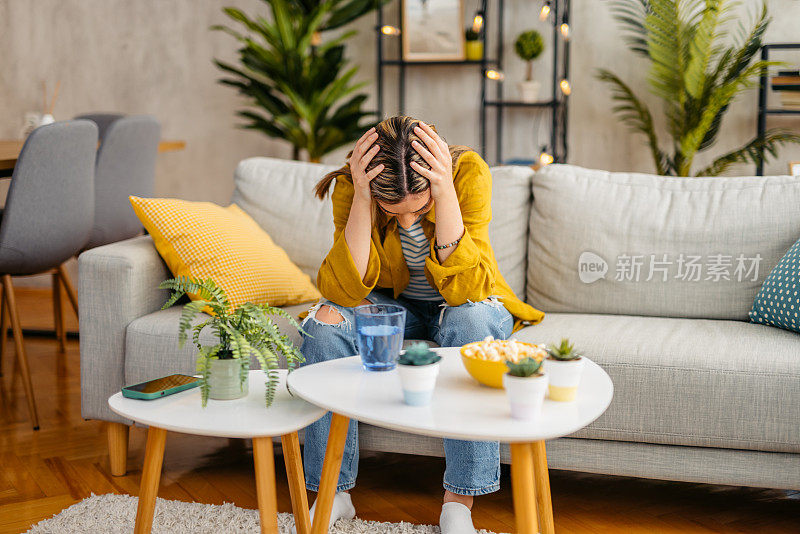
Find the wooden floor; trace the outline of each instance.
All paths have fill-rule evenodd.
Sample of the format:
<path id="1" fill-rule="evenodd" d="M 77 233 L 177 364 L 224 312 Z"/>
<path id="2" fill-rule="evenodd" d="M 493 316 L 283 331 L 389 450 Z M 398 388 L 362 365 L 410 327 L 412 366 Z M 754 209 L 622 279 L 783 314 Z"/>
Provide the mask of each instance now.
<path id="1" fill-rule="evenodd" d="M 41 431 L 31 431 L 19 375 L 13 371 L 13 348 L 9 345 L 0 386 L 0 533 L 24 531 L 31 525 L 90 495 L 113 492 L 137 495 L 146 432 L 132 429 L 128 476 L 116 478 L 109 473 L 105 434 L 101 422 L 81 420 L 80 411 L 79 354 L 78 342 L 70 339 L 66 355 L 57 352 L 55 339 L 29 337 L 27 343 L 41 420 Z M 800 533 L 800 492 L 665 482 L 551 471 L 551 479 L 557 533 L 697 533 L 720 532 L 777 533 Z M 159 497 L 216 504 L 231 502 L 246 508 L 257 508 L 250 442 L 244 441 L 168 434 L 164 470 Z M 363 457 L 358 486 L 352 493 L 359 517 L 374 520 L 437 523 L 440 506 L 442 459 L 382 454 Z M 476 500 L 474 515 L 476 526 L 500 532 L 513 532 L 513 514 L 507 469 L 504 465 L 502 491 Z M 52 315 L 47 294 L 37 290 L 19 290 L 24 328 L 51 328 Z M 285 477 L 280 474 L 279 510 L 291 511 Z M 284 468 L 278 457 L 278 474 Z"/>

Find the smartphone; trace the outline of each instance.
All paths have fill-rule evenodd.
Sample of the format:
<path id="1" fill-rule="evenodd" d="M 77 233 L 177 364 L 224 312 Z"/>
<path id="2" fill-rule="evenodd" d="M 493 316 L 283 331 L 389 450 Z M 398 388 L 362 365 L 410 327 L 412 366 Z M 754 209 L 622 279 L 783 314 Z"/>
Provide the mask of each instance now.
<path id="1" fill-rule="evenodd" d="M 183 391 L 192 388 L 197 387 L 200 383 L 200 379 L 192 376 L 177 374 L 172 375 L 133 385 L 122 388 L 122 393 L 124 397 L 145 400 L 152 400 Z"/>

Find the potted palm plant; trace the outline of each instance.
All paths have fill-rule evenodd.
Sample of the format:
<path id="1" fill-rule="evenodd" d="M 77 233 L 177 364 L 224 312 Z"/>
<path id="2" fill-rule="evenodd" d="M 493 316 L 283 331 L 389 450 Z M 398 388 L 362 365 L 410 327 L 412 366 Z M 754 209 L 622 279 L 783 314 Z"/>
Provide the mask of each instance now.
<path id="1" fill-rule="evenodd" d="M 528 356 L 518 361 L 506 360 L 506 364 L 509 370 L 503 377 L 503 382 L 510 404 L 512 418 L 523 420 L 533 420 L 538 417 L 547 391 L 548 379 L 542 368 L 543 356 L 538 354 L 534 356 Z"/>
<path id="2" fill-rule="evenodd" d="M 761 11 L 748 32 L 739 18 L 729 15 L 735 2 L 720 0 L 706 0 L 702 2 L 676 2 L 672 0 L 614 0 L 611 12 L 626 32 L 626 40 L 631 51 L 647 59 L 650 65 L 648 81 L 650 92 L 660 99 L 665 112 L 667 129 L 670 138 L 666 143 L 659 140 L 654 119 L 646 103 L 636 95 L 629 85 L 609 70 L 601 69 L 597 77 L 611 86 L 614 109 L 620 119 L 632 131 L 646 136 L 657 174 L 676 176 L 717 176 L 736 164 L 762 162 L 767 155 L 775 156 L 781 144 L 800 142 L 800 136 L 787 130 L 771 129 L 749 141 L 745 145 L 719 156 L 708 165 L 695 170 L 693 164 L 697 155 L 713 146 L 722 128 L 723 117 L 737 97 L 757 83 L 759 76 L 775 63 L 757 59 L 769 22 L 766 3 L 762 3 Z M 741 30 L 735 38 L 730 38 L 728 29 L 734 21 Z"/>
<path id="3" fill-rule="evenodd" d="M 268 136 L 289 142 L 293 146 L 293 159 L 300 159 L 301 152 L 305 152 L 310 161 L 318 162 L 322 156 L 344 145 L 352 144 L 367 128 L 375 123 L 376 114 L 363 108 L 369 95 L 360 91 L 367 82 L 355 83 L 354 78 L 358 70 L 347 58 L 344 43 L 354 35 L 354 31 L 337 31 L 335 37 L 328 39 L 326 35 L 372 11 L 387 0 L 263 0 L 270 14 L 251 16 L 237 8 L 227 7 L 222 10 L 233 22 L 232 26 L 216 25 L 211 29 L 225 32 L 238 41 L 238 63 L 216 60 L 215 64 L 226 74 L 219 82 L 232 87 L 248 100 L 250 107 L 237 113 L 246 121 L 243 128 L 259 131 Z"/>
<path id="4" fill-rule="evenodd" d="M 543 39 L 540 33 L 535 30 L 529 30 L 520 34 L 515 41 L 515 52 L 522 60 L 526 62 L 526 76 L 524 81 L 518 82 L 520 100 L 524 102 L 534 102 L 538 100 L 541 83 L 533 79 L 533 62 L 541 55 L 545 48 Z"/>
<path id="5" fill-rule="evenodd" d="M 248 374 L 251 357 L 255 356 L 267 377 L 265 400 L 267 408 L 272 404 L 278 382 L 279 353 L 284 354 L 289 372 L 304 361 L 302 354 L 272 320 L 271 316 L 281 316 L 296 328 L 303 331 L 293 317 L 280 308 L 247 302 L 232 310 L 224 290 L 218 287 L 212 279 L 200 280 L 188 277 L 178 277 L 162 282 L 158 287 L 172 292 L 162 309 L 170 308 L 185 294 L 196 298 L 183 307 L 179 324 L 179 343 L 181 347 L 185 344 L 191 330 L 193 343 L 198 347 L 197 372 L 201 378 L 200 390 L 203 408 L 209 399 L 226 400 L 244 397 L 248 392 Z M 217 336 L 217 344 L 203 345 L 200 341 L 201 332 L 208 327 Z M 194 325 L 193 320 L 203 312 L 208 312 L 208 318 Z"/>
<path id="6" fill-rule="evenodd" d="M 439 370 L 439 364 L 441 356 L 430 350 L 427 344 L 420 342 L 411 345 L 399 356 L 397 369 L 399 374 L 405 403 L 414 406 L 423 406 L 430 404 Z"/>
<path id="7" fill-rule="evenodd" d="M 570 402 L 575 399 L 585 363 L 585 359 L 575 350 L 569 339 L 563 338 L 559 345 L 550 345 L 547 350 L 548 356 L 545 361 L 544 368 L 549 377 L 549 398 L 556 401 Z"/>

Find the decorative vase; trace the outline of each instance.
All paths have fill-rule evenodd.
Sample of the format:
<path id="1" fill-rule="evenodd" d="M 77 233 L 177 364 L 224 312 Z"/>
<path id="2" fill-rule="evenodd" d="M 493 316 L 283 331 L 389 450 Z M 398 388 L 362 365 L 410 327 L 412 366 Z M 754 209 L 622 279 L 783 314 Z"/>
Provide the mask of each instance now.
<path id="1" fill-rule="evenodd" d="M 483 59 L 484 49 L 483 42 L 479 40 L 467 40 L 465 43 L 465 54 L 466 60 L 471 61 L 479 61 Z"/>
<path id="2" fill-rule="evenodd" d="M 239 359 L 227 358 L 229 359 L 215 359 L 210 362 L 209 393 L 209 398 L 217 400 L 231 400 L 245 397 L 248 393 L 248 381 L 240 382 L 240 377 L 241 363 Z"/>
<path id="3" fill-rule="evenodd" d="M 577 392 L 584 366 L 584 358 L 581 357 L 575 360 L 558 360 L 551 358 L 546 358 L 544 362 L 545 372 L 550 376 L 549 387 L 549 398 L 554 401 L 569 402 L 575 400 Z"/>
<path id="4" fill-rule="evenodd" d="M 538 101 L 541 84 L 539 81 L 526 80 L 517 83 L 520 101 L 529 103 Z"/>
<path id="5" fill-rule="evenodd" d="M 434 390 L 437 377 L 439 373 L 439 362 L 418 366 L 398 364 L 397 368 L 400 379 L 405 403 L 412 406 L 425 406 L 430 404 Z"/>
<path id="6" fill-rule="evenodd" d="M 509 400 L 511 411 L 511 417 L 514 419 L 531 421 L 537 419 L 540 415 L 548 384 L 548 375 L 543 373 L 527 377 L 520 377 L 507 374 L 503 375 L 503 383 Z"/>

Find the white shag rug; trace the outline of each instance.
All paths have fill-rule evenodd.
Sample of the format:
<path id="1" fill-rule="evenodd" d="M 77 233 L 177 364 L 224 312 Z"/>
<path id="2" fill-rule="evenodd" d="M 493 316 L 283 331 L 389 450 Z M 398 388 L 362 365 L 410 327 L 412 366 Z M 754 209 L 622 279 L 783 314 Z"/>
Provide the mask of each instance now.
<path id="1" fill-rule="evenodd" d="M 214 505 L 159 499 L 156 504 L 153 530 L 153 534 L 229 534 L 260 533 L 259 511 L 237 507 L 232 504 Z M 105 494 L 94 495 L 65 509 L 51 518 L 42 521 L 33 526 L 26 534 L 54 534 L 81 533 L 104 534 L 129 534 L 134 528 L 138 498 L 129 495 Z M 339 520 L 329 534 L 440 534 L 439 526 L 419 525 L 404 522 L 392 523 L 356 520 Z M 290 513 L 280 513 L 278 519 L 280 534 L 288 534 L 295 521 Z M 478 534 L 495 534 L 481 529 Z"/>

